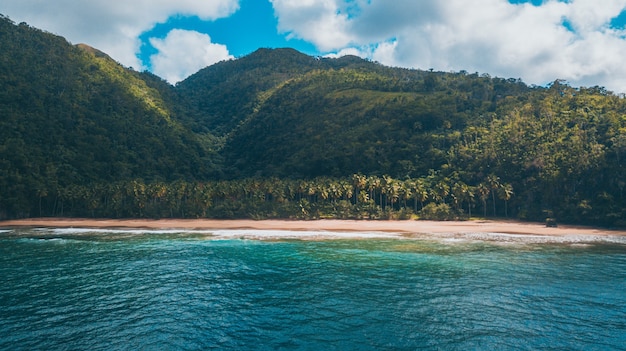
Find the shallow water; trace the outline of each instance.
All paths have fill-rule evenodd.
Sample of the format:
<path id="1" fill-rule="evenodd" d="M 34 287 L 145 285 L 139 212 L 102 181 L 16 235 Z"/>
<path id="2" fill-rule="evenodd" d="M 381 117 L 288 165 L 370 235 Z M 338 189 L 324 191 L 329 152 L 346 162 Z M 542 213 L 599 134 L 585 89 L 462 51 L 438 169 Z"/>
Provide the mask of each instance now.
<path id="1" fill-rule="evenodd" d="M 349 238 L 316 241 L 288 239 L 289 235 L 268 240 L 246 240 L 237 237 L 255 237 L 254 233 L 215 236 L 209 231 L 151 231 L 31 229 L 0 232 L 0 350 L 204 350 L 209 349 L 264 350 L 291 349 L 320 350 L 443 349 L 448 350 L 493 349 L 626 350 L 626 245 L 612 242 L 539 243 L 424 238 L 419 240 L 380 237 L 364 240 Z"/>

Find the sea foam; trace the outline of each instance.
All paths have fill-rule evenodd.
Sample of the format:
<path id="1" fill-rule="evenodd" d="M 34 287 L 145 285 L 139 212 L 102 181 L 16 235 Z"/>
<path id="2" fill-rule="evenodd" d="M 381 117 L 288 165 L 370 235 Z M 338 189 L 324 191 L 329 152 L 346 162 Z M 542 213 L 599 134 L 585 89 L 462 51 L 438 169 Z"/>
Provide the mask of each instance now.
<path id="1" fill-rule="evenodd" d="M 558 243 L 569 244 L 600 243 L 615 244 L 626 244 L 626 237 L 618 235 L 582 235 L 578 234 L 564 235 L 546 235 L 524 234 L 517 234 L 490 232 L 474 232 L 472 233 L 439 233 L 417 234 L 410 235 L 413 238 L 427 238 L 433 240 L 443 239 L 448 242 L 456 240 L 500 242 L 521 243 L 539 244 L 544 243 L 551 244 L 549 243 L 560 244 Z"/>
<path id="2" fill-rule="evenodd" d="M 37 235 L 61 237 L 65 236 L 116 235 L 128 236 L 141 235 L 200 235 L 210 240 L 231 239 L 270 240 L 292 239 L 311 240 L 356 239 L 394 239 L 438 241 L 451 244 L 466 242 L 493 242 L 530 244 L 555 243 L 572 244 L 601 243 L 626 245 L 626 236 L 614 235 L 552 235 L 518 234 L 490 232 L 450 233 L 410 233 L 370 231 L 279 230 L 259 229 L 156 229 L 140 228 L 136 229 L 120 228 L 36 228 L 29 230 L 31 236 L 34 230 Z M 0 230 L 0 233 L 20 233 L 20 231 L 10 230 Z"/>
<path id="3" fill-rule="evenodd" d="M 212 231 L 213 236 L 219 238 L 234 238 L 257 239 L 330 239 L 395 239 L 403 237 L 398 233 L 372 232 L 350 232 L 328 231 L 302 231 L 280 230 L 247 230 L 216 230 Z"/>

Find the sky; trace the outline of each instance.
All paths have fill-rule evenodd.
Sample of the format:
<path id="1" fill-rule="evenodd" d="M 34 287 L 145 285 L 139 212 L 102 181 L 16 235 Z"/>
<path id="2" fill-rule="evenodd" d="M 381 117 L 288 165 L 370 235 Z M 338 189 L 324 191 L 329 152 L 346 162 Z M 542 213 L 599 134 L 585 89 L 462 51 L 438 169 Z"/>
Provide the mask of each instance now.
<path id="1" fill-rule="evenodd" d="M 528 84 L 545 85 L 557 79 L 563 79 L 573 86 L 602 86 L 616 93 L 626 93 L 626 0 L 241 0 L 3 0 L 0 4 L 0 13 L 17 23 L 26 22 L 33 26 L 64 37 L 74 44 L 85 43 L 105 52 L 123 65 L 139 70 L 148 70 L 174 84 L 203 68 L 214 63 L 244 56 L 260 48 L 291 47 L 310 55 L 336 57 L 348 54 L 356 55 L 390 66 L 442 71 L 464 71 L 506 78 L 520 78 Z"/>

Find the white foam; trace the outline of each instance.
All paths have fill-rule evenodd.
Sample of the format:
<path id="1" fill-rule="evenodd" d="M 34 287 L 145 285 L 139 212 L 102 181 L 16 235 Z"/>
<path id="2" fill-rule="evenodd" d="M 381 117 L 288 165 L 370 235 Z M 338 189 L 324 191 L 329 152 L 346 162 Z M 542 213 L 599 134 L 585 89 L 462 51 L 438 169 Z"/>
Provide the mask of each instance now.
<path id="1" fill-rule="evenodd" d="M 108 228 L 104 229 L 98 228 L 37 228 L 34 230 L 47 232 L 52 234 L 63 235 L 99 234 L 167 234 L 190 233 L 211 233 L 214 231 L 208 230 L 199 230 L 165 229 L 122 229 Z"/>
<path id="2" fill-rule="evenodd" d="M 447 242 L 453 242 L 456 240 L 463 241 L 463 240 L 496 242 L 540 244 L 545 243 L 581 244 L 592 243 L 626 244 L 626 237 L 615 235 L 545 235 L 523 234 L 515 234 L 488 232 L 476 232 L 474 233 L 451 233 L 443 234 L 439 233 L 421 234 L 412 235 L 413 238 L 426 238 L 434 240 L 443 240 Z"/>
<path id="3" fill-rule="evenodd" d="M 622 244 L 626 245 L 626 236 L 612 235 L 569 235 L 559 236 L 524 234 L 514 234 L 491 232 L 454 233 L 415 233 L 411 234 L 392 232 L 360 231 L 325 231 L 248 229 L 150 229 L 98 228 L 35 228 L 34 230 L 42 233 L 61 236 L 66 235 L 120 234 L 125 235 L 143 235 L 162 234 L 166 235 L 187 234 L 196 234 L 205 235 L 209 239 L 241 239 L 264 240 L 296 239 L 311 240 L 354 239 L 395 239 L 430 240 L 439 241 L 452 244 L 473 241 L 532 244 L 551 243 L 578 244 L 595 243 Z M 2 230 L 0 233 L 13 231 L 11 230 Z"/>
<path id="4" fill-rule="evenodd" d="M 401 234 L 397 233 L 371 232 L 345 232 L 323 231 L 301 231 L 279 230 L 214 230 L 212 233 L 213 237 L 223 238 L 266 239 L 370 239 L 401 238 Z"/>
<path id="5" fill-rule="evenodd" d="M 373 232 L 367 232 L 313 231 L 271 230 L 249 229 L 237 229 L 233 230 L 221 229 L 217 229 L 213 230 L 209 229 L 196 230 L 184 229 L 139 229 L 95 228 L 35 228 L 34 230 L 60 236 L 67 235 L 116 234 L 144 235 L 159 234 L 205 234 L 209 237 L 218 239 L 223 238 L 235 238 L 256 239 L 260 240 L 269 239 L 371 239 L 394 238 L 401 238 L 401 234 L 397 233 Z"/>

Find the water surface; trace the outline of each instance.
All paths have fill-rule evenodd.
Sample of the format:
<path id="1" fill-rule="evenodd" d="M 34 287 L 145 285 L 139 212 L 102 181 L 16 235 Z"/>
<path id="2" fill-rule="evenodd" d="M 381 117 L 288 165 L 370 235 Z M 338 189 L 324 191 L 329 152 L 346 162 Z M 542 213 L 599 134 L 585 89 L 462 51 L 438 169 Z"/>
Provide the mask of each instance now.
<path id="1" fill-rule="evenodd" d="M 196 350 L 219 349 L 246 350 L 391 350 L 434 349 L 457 350 L 480 349 L 626 350 L 626 245 L 619 243 L 553 243 L 487 242 L 479 240 L 394 239 L 382 237 L 366 240 L 347 238 L 335 240 L 253 240 L 214 236 L 207 232 L 30 229 L 4 231 L 0 236 L 0 350 Z"/>

